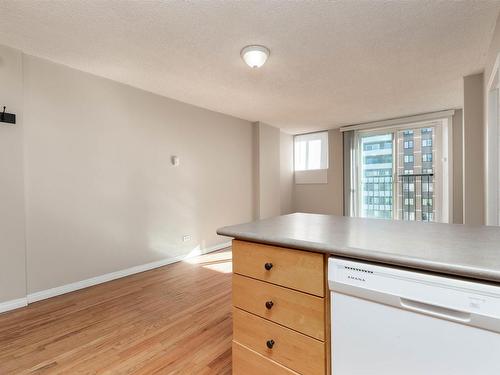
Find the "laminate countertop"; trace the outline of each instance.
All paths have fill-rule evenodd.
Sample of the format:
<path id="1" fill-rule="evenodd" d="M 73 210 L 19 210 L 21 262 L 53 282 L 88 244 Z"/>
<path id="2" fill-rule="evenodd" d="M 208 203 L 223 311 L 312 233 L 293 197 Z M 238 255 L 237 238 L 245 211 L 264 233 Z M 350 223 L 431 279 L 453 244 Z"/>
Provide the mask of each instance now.
<path id="1" fill-rule="evenodd" d="M 239 225 L 224 227 L 217 230 L 218 234 L 242 240 L 335 255 L 355 259 L 375 262 L 464 277 L 490 281 L 500 284 L 500 227 L 401 221 L 354 218 L 330 215 L 295 213 Z"/>

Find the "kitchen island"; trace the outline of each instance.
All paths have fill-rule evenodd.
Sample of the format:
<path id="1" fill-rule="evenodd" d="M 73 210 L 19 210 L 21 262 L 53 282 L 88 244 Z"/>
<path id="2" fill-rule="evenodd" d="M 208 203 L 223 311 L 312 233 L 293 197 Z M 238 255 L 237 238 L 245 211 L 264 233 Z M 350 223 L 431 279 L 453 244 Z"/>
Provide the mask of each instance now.
<path id="1" fill-rule="evenodd" d="M 233 245 L 233 312 L 234 316 L 233 363 L 235 374 L 330 374 L 330 305 L 327 278 L 328 257 L 333 256 L 367 261 L 474 280 L 480 280 L 497 285 L 500 281 L 500 229 L 496 227 L 377 220 L 297 213 L 219 229 L 218 234 L 235 238 Z"/>

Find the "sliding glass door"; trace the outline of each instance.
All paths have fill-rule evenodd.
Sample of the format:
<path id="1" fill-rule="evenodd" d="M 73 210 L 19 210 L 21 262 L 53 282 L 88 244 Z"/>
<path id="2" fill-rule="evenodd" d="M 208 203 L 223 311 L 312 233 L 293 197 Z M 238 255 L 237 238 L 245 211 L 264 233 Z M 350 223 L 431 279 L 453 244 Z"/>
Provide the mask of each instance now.
<path id="1" fill-rule="evenodd" d="M 363 131 L 357 133 L 357 172 L 358 198 L 357 206 L 358 216 L 370 218 L 393 219 L 417 221 L 435 221 L 439 215 L 439 206 L 436 194 L 436 184 L 439 180 L 435 162 L 437 153 L 436 148 L 437 143 L 436 124 L 430 123 L 418 126 L 390 129 L 383 131 Z"/>
<path id="2" fill-rule="evenodd" d="M 360 187 L 360 217 L 377 218 L 392 219 L 394 214 L 393 197 L 394 149 L 393 133 L 370 133 L 366 134 L 362 134 L 359 139 L 360 157 L 359 175 Z"/>
<path id="3" fill-rule="evenodd" d="M 434 221 L 435 213 L 435 205 L 434 188 L 436 151 L 435 132 L 434 127 L 424 127 L 422 128 L 401 130 L 397 132 L 397 148 L 398 152 L 397 167 L 397 182 L 398 188 L 397 192 L 399 205 L 398 218 L 405 220 Z"/>

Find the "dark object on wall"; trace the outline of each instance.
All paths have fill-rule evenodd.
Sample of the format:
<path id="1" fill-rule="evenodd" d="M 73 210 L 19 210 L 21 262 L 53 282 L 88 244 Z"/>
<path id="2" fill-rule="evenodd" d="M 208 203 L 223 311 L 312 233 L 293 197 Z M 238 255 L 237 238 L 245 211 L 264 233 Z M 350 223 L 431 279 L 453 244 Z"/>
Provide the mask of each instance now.
<path id="1" fill-rule="evenodd" d="M 10 124 L 15 124 L 16 122 L 16 115 L 11 113 L 7 113 L 5 112 L 6 108 L 4 105 L 2 113 L 1 111 L 0 114 L 0 122 L 2 122 Z"/>

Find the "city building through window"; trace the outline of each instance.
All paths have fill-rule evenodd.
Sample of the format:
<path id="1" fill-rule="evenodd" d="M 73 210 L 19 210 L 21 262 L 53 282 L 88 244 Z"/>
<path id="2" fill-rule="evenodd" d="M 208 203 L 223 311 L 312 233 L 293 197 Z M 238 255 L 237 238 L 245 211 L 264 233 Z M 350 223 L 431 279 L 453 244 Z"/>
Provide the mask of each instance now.
<path id="1" fill-rule="evenodd" d="M 440 122 L 436 121 L 404 128 L 370 131 L 359 131 L 357 135 L 358 161 L 356 166 L 358 175 L 358 200 L 357 205 L 358 216 L 372 218 L 409 220 L 428 221 L 435 221 L 440 209 L 437 204 L 435 184 L 440 182 L 440 171 L 435 164 L 439 132 L 437 128 Z"/>

